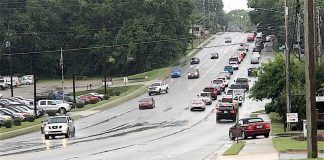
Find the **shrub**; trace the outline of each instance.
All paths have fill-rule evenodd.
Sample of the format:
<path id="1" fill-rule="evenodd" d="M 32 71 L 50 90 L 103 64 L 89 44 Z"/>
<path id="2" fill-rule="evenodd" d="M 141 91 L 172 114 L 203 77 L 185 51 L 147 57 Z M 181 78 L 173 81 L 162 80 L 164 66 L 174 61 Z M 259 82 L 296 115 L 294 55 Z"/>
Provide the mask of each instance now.
<path id="1" fill-rule="evenodd" d="M 104 96 L 104 100 L 109 100 L 110 96 L 111 95 L 107 94 Z"/>
<path id="2" fill-rule="evenodd" d="M 22 122 L 22 119 L 20 118 L 14 118 L 13 121 L 13 125 L 16 126 L 20 126 Z"/>
<path id="3" fill-rule="evenodd" d="M 35 117 L 30 115 L 31 116 L 27 116 L 26 119 L 26 121 L 30 122 L 34 122 L 35 121 Z"/>
<path id="4" fill-rule="evenodd" d="M 85 105 L 85 103 L 76 103 L 76 108 L 83 108 Z"/>
<path id="5" fill-rule="evenodd" d="M 265 110 L 266 114 L 269 114 L 271 112 L 276 112 L 276 107 L 275 102 L 270 102 L 272 103 L 267 103 L 265 106 Z"/>
<path id="6" fill-rule="evenodd" d="M 11 120 L 7 120 L 4 122 L 4 126 L 7 128 L 11 128 L 13 125 L 13 121 Z"/>
<path id="7" fill-rule="evenodd" d="M 116 96 L 120 96 L 121 92 L 120 91 L 116 91 L 115 94 Z"/>

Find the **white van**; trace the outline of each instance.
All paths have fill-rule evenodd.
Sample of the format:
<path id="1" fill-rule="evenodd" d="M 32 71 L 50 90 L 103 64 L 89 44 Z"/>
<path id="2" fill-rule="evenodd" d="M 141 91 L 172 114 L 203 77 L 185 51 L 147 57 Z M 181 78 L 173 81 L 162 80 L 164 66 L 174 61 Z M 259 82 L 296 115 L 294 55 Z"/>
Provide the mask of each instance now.
<path id="1" fill-rule="evenodd" d="M 29 85 L 33 84 L 33 76 L 23 76 L 19 78 L 22 85 Z"/>

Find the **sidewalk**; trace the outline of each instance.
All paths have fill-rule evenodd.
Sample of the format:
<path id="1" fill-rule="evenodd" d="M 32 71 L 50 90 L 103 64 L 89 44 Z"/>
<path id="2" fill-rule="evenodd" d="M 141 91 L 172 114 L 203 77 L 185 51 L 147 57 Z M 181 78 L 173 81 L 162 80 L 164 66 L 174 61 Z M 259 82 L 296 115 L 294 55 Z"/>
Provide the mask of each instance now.
<path id="1" fill-rule="evenodd" d="M 216 159 L 219 160 L 254 160 L 252 159 L 261 160 L 279 160 L 279 155 L 278 151 L 274 148 L 271 137 L 269 138 L 263 138 L 261 135 L 259 138 L 255 139 L 251 139 L 243 140 L 247 143 L 245 145 L 238 155 L 228 156 L 222 156 Z M 265 121 L 270 123 L 271 121 L 267 114 L 260 114 L 262 115 L 257 116 L 261 118 Z"/>

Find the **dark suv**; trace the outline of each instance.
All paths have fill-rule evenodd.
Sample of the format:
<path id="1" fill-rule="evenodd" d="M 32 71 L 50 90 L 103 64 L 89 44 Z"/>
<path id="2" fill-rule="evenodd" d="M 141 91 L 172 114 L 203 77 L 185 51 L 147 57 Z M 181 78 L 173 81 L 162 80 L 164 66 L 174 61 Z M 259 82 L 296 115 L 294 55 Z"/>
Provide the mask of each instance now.
<path id="1" fill-rule="evenodd" d="M 196 57 L 194 57 L 190 59 L 190 63 L 191 65 L 195 64 L 199 64 L 200 63 L 200 59 Z"/>
<path id="2" fill-rule="evenodd" d="M 210 92 L 211 94 L 212 99 L 215 100 L 217 99 L 217 95 L 220 95 L 218 94 L 222 92 L 218 91 L 215 87 L 209 86 L 211 87 L 205 87 L 203 91 L 206 92 Z"/>
<path id="3" fill-rule="evenodd" d="M 229 119 L 234 121 L 234 122 L 236 121 L 237 111 L 232 103 L 220 103 L 217 109 L 216 116 L 216 122 L 220 122 L 221 119 Z"/>
<path id="4" fill-rule="evenodd" d="M 245 90 L 248 91 L 249 89 L 249 82 L 248 78 L 237 78 L 235 82 L 234 80 L 236 86 L 237 85 L 242 85 Z"/>

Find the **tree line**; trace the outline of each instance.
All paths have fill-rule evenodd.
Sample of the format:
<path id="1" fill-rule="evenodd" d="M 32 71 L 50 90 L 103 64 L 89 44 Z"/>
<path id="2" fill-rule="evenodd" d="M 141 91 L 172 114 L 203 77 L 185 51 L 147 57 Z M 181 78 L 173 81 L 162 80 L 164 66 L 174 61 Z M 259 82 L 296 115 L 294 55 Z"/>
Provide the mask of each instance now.
<path id="1" fill-rule="evenodd" d="M 96 76 L 100 76 L 104 73 L 113 76 L 122 76 L 128 74 L 142 72 L 170 65 L 177 59 L 184 55 L 191 40 L 192 36 L 189 32 L 192 22 L 192 15 L 194 8 L 194 3 L 190 0 L 97 0 L 49 0 L 44 1 L 20 0 L 16 1 L 6 0 L 0 0 L 0 38 L 3 42 L 0 51 L 0 75 L 5 75 L 9 73 L 9 56 L 3 56 L 8 54 L 12 54 L 13 68 L 14 73 L 25 74 L 32 74 L 34 68 L 38 76 L 42 78 L 59 78 L 61 72 L 59 63 L 60 57 L 60 49 L 63 48 L 64 58 L 64 71 L 69 78 L 73 72 L 77 75 Z M 10 48 L 5 47 L 6 41 L 10 42 Z"/>

